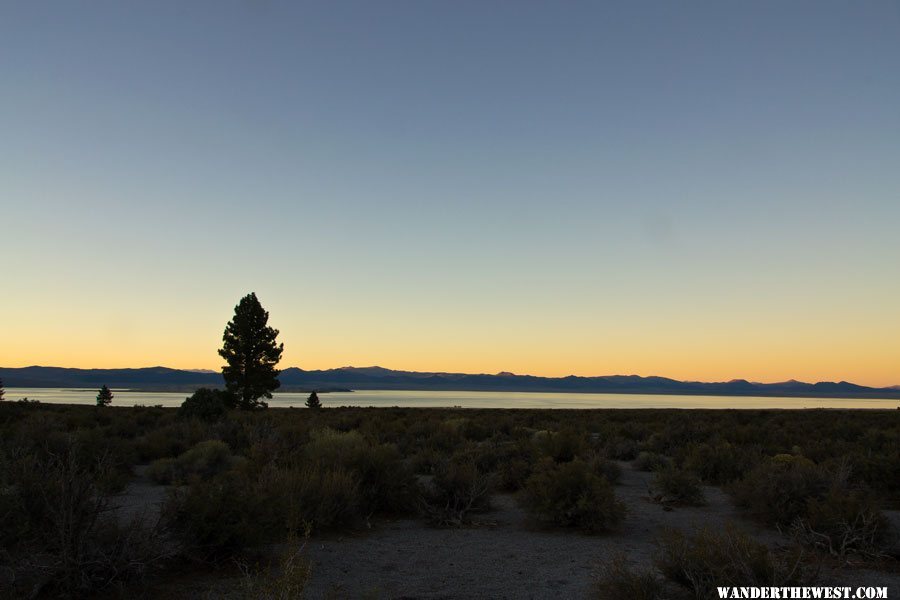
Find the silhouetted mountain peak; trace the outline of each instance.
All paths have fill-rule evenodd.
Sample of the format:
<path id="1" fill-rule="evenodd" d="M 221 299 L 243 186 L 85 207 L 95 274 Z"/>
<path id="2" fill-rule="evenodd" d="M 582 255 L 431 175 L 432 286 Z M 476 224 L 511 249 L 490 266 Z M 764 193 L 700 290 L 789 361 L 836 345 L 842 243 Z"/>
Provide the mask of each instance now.
<path id="1" fill-rule="evenodd" d="M 844 381 L 808 383 L 792 380 L 775 384 L 753 383 L 743 379 L 720 382 L 680 381 L 663 377 L 630 375 L 545 377 L 515 374 L 505 371 L 494 374 L 435 373 L 391 370 L 380 366 L 362 367 L 347 366 L 335 369 L 306 371 L 297 367 L 289 367 L 282 370 L 279 376 L 282 391 L 299 390 L 346 390 L 350 389 L 507 391 L 678 394 L 705 394 L 737 396 L 796 396 L 821 397 L 900 398 L 900 386 L 880 388 L 862 386 Z M 7 387 L 67 387 L 96 388 L 102 385 L 118 388 L 189 391 L 201 387 L 221 387 L 223 383 L 221 373 L 204 370 L 178 370 L 160 366 L 135 369 L 77 369 L 32 366 L 23 368 L 0 369 L 0 377 Z"/>

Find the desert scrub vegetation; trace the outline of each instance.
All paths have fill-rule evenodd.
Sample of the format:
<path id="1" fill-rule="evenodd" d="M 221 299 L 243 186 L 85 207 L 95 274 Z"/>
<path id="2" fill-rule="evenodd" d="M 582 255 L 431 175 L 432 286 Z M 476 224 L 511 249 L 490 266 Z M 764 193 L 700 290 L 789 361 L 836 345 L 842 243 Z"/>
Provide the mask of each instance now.
<path id="1" fill-rule="evenodd" d="M 220 440 L 207 440 L 198 443 L 175 459 L 169 458 L 156 459 L 149 467 L 147 473 L 150 478 L 161 484 L 184 483 L 193 478 L 207 479 L 231 469 L 238 463 L 245 459 L 233 456 L 228 445 Z"/>
<path id="2" fill-rule="evenodd" d="M 169 552 L 156 525 L 145 524 L 139 517 L 123 524 L 110 512 L 110 497 L 103 489 L 110 467 L 103 454 L 87 464 L 83 461 L 76 437 L 72 435 L 67 446 L 31 450 L 3 448 L 0 452 L 0 567 L 5 567 L 12 577 L 0 581 L 0 595 L 7 597 L 77 597 L 115 590 L 131 582 L 139 581 L 162 564 Z"/>
<path id="3" fill-rule="evenodd" d="M 414 509 L 416 498 L 416 488 L 413 474 L 394 445 L 373 443 L 357 431 L 341 432 L 326 428 L 313 431 L 309 442 L 302 452 L 303 462 L 324 469 L 343 469 L 353 474 L 359 484 L 361 509 L 365 515 L 394 513 L 405 514 Z"/>
<path id="4" fill-rule="evenodd" d="M 559 464 L 546 457 L 536 468 L 534 474 L 526 481 L 524 497 L 526 507 L 539 519 L 559 526 L 576 528 L 591 533 L 606 531 L 615 528 L 624 518 L 626 506 L 617 500 L 612 484 L 595 470 L 590 464 L 579 459 Z"/>
<path id="5" fill-rule="evenodd" d="M 622 555 L 618 555 L 601 567 L 600 571 L 595 579 L 593 596 L 599 600 L 615 600 L 619 599 L 640 600 L 668 600 L 672 597 L 668 592 L 665 582 L 654 569 L 641 569 L 630 566 L 626 558 Z"/>
<path id="6" fill-rule="evenodd" d="M 658 541 L 655 564 L 665 578 L 687 590 L 698 600 L 717 598 L 716 586 L 792 586 L 803 585 L 811 579 L 804 571 L 800 555 L 794 552 L 775 554 L 767 547 L 733 526 L 728 526 L 722 532 L 705 529 L 689 535 L 677 530 L 664 531 Z"/>
<path id="7" fill-rule="evenodd" d="M 310 562 L 305 555 L 305 551 L 309 536 L 308 532 L 302 541 L 292 535 L 273 562 L 263 565 L 251 564 L 244 560 L 238 560 L 237 565 L 241 573 L 241 583 L 238 597 L 247 600 L 292 600 L 303 598 L 312 571 Z"/>
<path id="8" fill-rule="evenodd" d="M 829 465 L 819 465 L 802 456 L 782 454 L 773 457 L 760 464 L 730 488 L 735 503 L 757 519 L 791 533 L 795 539 L 806 545 L 826 552 L 841 559 L 854 555 L 870 558 L 880 556 L 889 536 L 888 524 L 873 493 L 864 484 L 854 483 L 851 467 L 847 461 Z"/>
<path id="9" fill-rule="evenodd" d="M 698 475 L 704 482 L 715 485 L 727 484 L 741 478 L 746 472 L 765 458 L 760 449 L 752 444 L 740 446 L 727 442 L 693 444 L 686 450 L 686 454 L 683 464 L 684 468 Z"/>
<path id="10" fill-rule="evenodd" d="M 815 580 L 815 572 L 811 572 L 804 555 L 795 548 L 773 551 L 744 532 L 730 524 L 720 531 L 704 529 L 688 534 L 676 529 L 663 530 L 657 539 L 652 568 L 637 568 L 630 566 L 623 555 L 617 556 L 601 567 L 595 581 L 595 597 L 599 600 L 615 600 L 621 598 L 631 598 L 643 600 L 672 600 L 688 598 L 699 600 L 711 600 L 718 597 L 717 586 L 793 586 L 808 585 Z"/>
<path id="11" fill-rule="evenodd" d="M 655 470 L 651 483 L 651 496 L 655 501 L 665 505 L 684 506 L 700 506 L 705 504 L 705 496 L 699 479 L 693 472 L 669 466 Z"/>
<path id="12" fill-rule="evenodd" d="M 637 470 L 645 472 L 651 472 L 671 465 L 671 460 L 667 457 L 661 455 L 650 451 L 641 451 L 634 460 L 633 467 Z"/>
<path id="13" fill-rule="evenodd" d="M 421 511 L 429 523 L 438 527 L 457 527 L 471 522 L 473 515 L 486 512 L 491 508 L 490 496 L 493 486 L 493 477 L 479 467 L 475 461 L 461 456 L 457 456 L 439 465 L 430 481 L 426 481 L 422 486 Z"/>
<path id="14" fill-rule="evenodd" d="M 637 459 L 633 467 L 653 472 L 670 467 L 681 476 L 690 472 L 707 484 L 725 485 L 738 507 L 762 523 L 790 534 L 811 551 L 842 557 L 878 557 L 888 533 L 880 510 L 900 506 L 900 411 L 818 411 L 530 410 L 376 408 L 272 409 L 265 411 L 219 410 L 218 403 L 199 391 L 183 409 L 114 406 L 102 407 L 0 402 L 0 572 L 15 572 L 17 585 L 38 586 L 51 595 L 64 595 L 60 590 L 109 589 L 140 583 L 181 564 L 202 570 L 209 561 L 225 569 L 291 537 L 376 528 L 389 516 L 417 517 L 442 527 L 477 523 L 496 492 L 516 493 L 535 519 L 574 530 L 603 531 L 619 524 L 625 509 L 616 497 L 617 461 Z M 130 481 L 138 464 L 170 488 L 160 527 L 115 522 L 109 500 Z M 81 554 L 67 551 L 45 517 L 64 477 L 90 483 L 75 506 L 101 508 L 98 518 L 83 520 Z M 66 575 L 84 558 L 96 565 L 83 580 Z M 177 560 L 158 559 L 160 539 Z M 696 480 L 673 486 L 680 497 Z M 66 456 L 68 467 L 53 461 Z M 55 474 L 44 482 L 39 473 Z"/>
<path id="15" fill-rule="evenodd" d="M 417 489 L 412 475 L 393 446 L 373 443 L 355 431 L 345 432 L 324 428 L 311 431 L 307 444 L 297 448 L 259 450 L 261 440 L 252 441 L 246 458 L 234 459 L 223 441 L 212 440 L 201 443 L 174 461 L 176 473 L 185 455 L 194 475 L 185 487 L 172 490 L 166 511 L 168 522 L 186 550 L 203 560 L 218 560 L 305 530 L 316 533 L 329 530 L 353 528 L 368 523 L 376 515 L 405 514 L 415 510 Z"/>

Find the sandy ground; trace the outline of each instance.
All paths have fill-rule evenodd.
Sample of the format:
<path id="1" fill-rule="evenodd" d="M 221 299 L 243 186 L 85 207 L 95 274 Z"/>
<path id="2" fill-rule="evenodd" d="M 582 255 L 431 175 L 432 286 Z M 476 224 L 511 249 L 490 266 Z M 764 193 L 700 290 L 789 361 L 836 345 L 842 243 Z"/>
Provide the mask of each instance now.
<path id="1" fill-rule="evenodd" d="M 763 529 L 739 516 L 721 489 L 704 487 L 708 505 L 667 510 L 647 499 L 650 474 L 633 470 L 629 463 L 620 463 L 623 469 L 616 493 L 628 508 L 627 518 L 616 533 L 589 536 L 570 530 L 553 529 L 531 521 L 511 495 L 494 495 L 495 510 L 479 517 L 478 525 L 460 529 L 432 529 L 415 519 L 379 522 L 371 531 L 341 537 L 313 538 L 305 550 L 313 568 L 307 598 L 451 599 L 462 598 L 516 598 L 545 599 L 597 597 L 592 593 L 593 579 L 602 565 L 621 553 L 636 565 L 650 566 L 656 536 L 664 526 L 690 531 L 703 527 L 719 528 L 731 521 L 772 546 L 784 541 L 777 532 Z M 165 497 L 165 488 L 148 481 L 141 471 L 119 500 L 123 516 L 144 513 L 154 516 Z M 838 572 L 823 572 L 820 583 L 851 586 L 872 585 L 888 586 L 888 598 L 900 598 L 900 573 L 887 573 L 845 568 Z M 189 588 L 191 597 L 221 597 L 236 585 L 236 579 L 205 577 L 179 583 L 179 592 Z M 890 518 L 900 524 L 900 513 L 891 513 Z"/>
<path id="2" fill-rule="evenodd" d="M 118 520 L 123 523 L 130 521 L 135 518 L 142 518 L 148 523 L 155 523 L 160 514 L 162 506 L 166 500 L 167 494 L 167 487 L 156 484 L 146 476 L 149 465 L 139 465 L 135 467 L 135 476 L 122 493 L 114 497 L 111 503 L 111 508 L 115 509 Z"/>
<path id="3" fill-rule="evenodd" d="M 730 521 L 747 530 L 766 543 L 775 544 L 783 541 L 777 532 L 760 529 L 739 516 L 724 493 L 717 488 L 705 487 L 707 506 L 678 508 L 668 511 L 648 500 L 648 485 L 652 474 L 632 470 L 629 463 L 621 463 L 624 472 L 615 492 L 630 510 L 623 525 L 616 533 L 591 536 L 568 530 L 549 529 L 531 521 L 511 495 L 494 496 L 495 511 L 482 517 L 493 524 L 460 529 L 431 529 L 412 519 L 385 523 L 368 535 L 323 541 L 315 540 L 308 546 L 313 572 L 309 587 L 310 597 L 422 599 L 477 598 L 583 598 L 592 596 L 593 578 L 604 563 L 620 553 L 638 565 L 650 565 L 656 536 L 664 526 L 690 531 L 703 527 L 720 528 Z M 842 571 L 835 580 L 845 585 L 890 585 L 889 597 L 900 597 L 900 577 L 856 571 Z"/>

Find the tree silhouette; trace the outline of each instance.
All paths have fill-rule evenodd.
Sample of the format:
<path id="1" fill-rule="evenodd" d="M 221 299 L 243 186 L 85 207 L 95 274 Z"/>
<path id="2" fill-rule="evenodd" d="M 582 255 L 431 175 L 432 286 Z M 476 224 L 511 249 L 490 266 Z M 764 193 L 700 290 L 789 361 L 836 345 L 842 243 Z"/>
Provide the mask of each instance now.
<path id="1" fill-rule="evenodd" d="M 0 379 L 0 401 L 3 401 L 5 395 L 5 391 L 2 379 Z"/>
<path id="2" fill-rule="evenodd" d="M 235 310 L 234 318 L 228 322 L 223 337 L 223 347 L 218 354 L 228 362 L 222 369 L 227 391 L 233 395 L 238 408 L 246 409 L 265 408 L 269 405 L 260 398 L 271 399 L 273 391 L 281 385 L 277 377 L 279 372 L 275 367 L 280 360 L 284 344 L 276 344 L 277 330 L 267 325 L 269 313 L 263 309 L 255 294 L 251 293 L 241 299 Z"/>
<path id="3" fill-rule="evenodd" d="M 101 388 L 96 398 L 97 406 L 109 406 L 111 403 L 114 397 L 109 388 L 104 384 Z"/>
<path id="4" fill-rule="evenodd" d="M 199 388 L 191 396 L 186 398 L 179 409 L 177 414 L 179 418 L 187 419 L 194 418 L 209 422 L 215 422 L 227 415 L 227 407 L 234 404 L 233 395 L 217 389 Z"/>
<path id="5" fill-rule="evenodd" d="M 313 409 L 318 409 L 322 408 L 322 404 L 317 395 L 316 391 L 312 391 L 306 402 L 306 407 Z"/>

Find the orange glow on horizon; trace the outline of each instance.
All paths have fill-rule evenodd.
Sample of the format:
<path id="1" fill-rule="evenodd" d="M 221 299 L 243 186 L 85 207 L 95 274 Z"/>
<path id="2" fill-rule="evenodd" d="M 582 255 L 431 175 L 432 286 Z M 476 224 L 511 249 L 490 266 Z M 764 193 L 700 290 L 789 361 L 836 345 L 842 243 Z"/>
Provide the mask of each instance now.
<path id="1" fill-rule="evenodd" d="M 427 372 L 494 373 L 502 372 L 549 377 L 623 375 L 658 376 L 685 381 L 725 381 L 736 379 L 770 383 L 793 379 L 810 382 L 843 380 L 875 387 L 898 385 L 900 377 L 892 375 L 898 357 L 875 353 L 862 362 L 857 355 L 852 362 L 823 352 L 799 355 L 789 348 L 763 350 L 758 348 L 680 349 L 625 347 L 620 345 L 614 353 L 576 348 L 548 357 L 514 346 L 495 351 L 482 345 L 477 352 L 446 348 L 442 351 L 416 352 L 395 348 L 365 352 L 322 346 L 315 356 L 306 356 L 307 352 L 291 352 L 291 343 L 285 343 L 285 352 L 280 368 L 298 367 L 308 370 L 322 370 L 348 366 L 361 367 L 377 366 L 397 370 Z M 14 356 L 10 351 L 0 351 L 0 367 L 48 366 L 74 368 L 133 368 L 161 366 L 179 369 L 219 369 L 222 363 L 216 354 L 217 346 L 200 349 L 187 346 L 176 348 L 147 344 L 139 348 L 93 349 L 90 353 L 80 346 L 56 344 L 51 351 L 20 347 Z"/>

